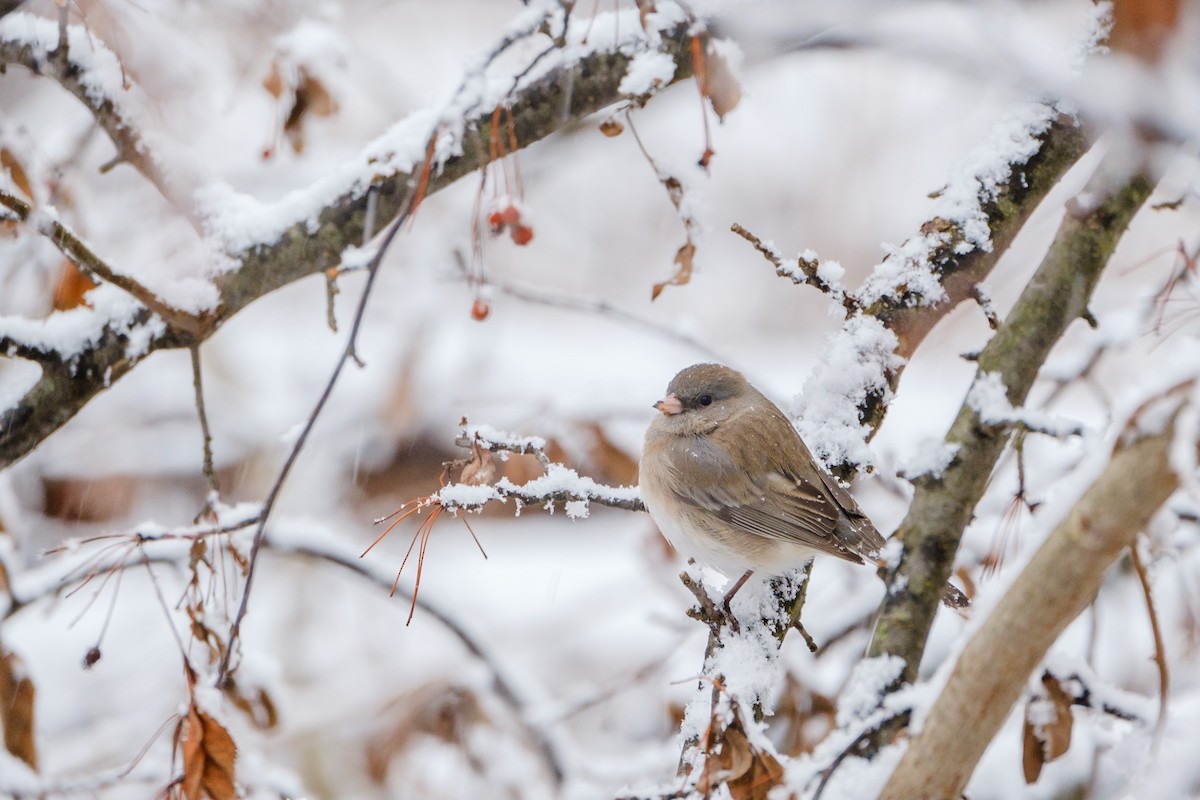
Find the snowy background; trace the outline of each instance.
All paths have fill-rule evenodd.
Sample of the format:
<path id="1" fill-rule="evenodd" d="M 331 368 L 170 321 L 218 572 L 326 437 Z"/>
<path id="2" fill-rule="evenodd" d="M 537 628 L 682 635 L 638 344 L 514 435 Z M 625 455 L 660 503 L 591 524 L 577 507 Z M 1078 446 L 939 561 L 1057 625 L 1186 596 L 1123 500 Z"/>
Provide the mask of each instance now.
<path id="1" fill-rule="evenodd" d="M 466 282 L 477 174 L 429 197 L 385 258 L 356 349 L 366 366 L 348 366 L 284 490 L 269 527 L 272 538 L 357 556 L 380 533 L 371 521 L 436 488 L 462 418 L 553 441 L 558 459 L 609 484 L 633 484 L 642 434 L 671 375 L 695 361 L 718 360 L 740 370 L 783 408 L 803 407 L 804 383 L 842 319 L 839 306 L 783 278 L 728 226 L 738 222 L 790 257 L 809 249 L 841 265 L 850 288 L 931 216 L 935 193 L 1008 116 L 1043 94 L 1066 94 L 1108 126 L 1108 147 L 1130 138 L 1125 116 L 1148 117 L 1194 143 L 1197 127 L 1196 8 L 1187 6 L 1173 47 L 1157 67 L 1105 64 L 1076 73 L 1095 12 L 1087 1 L 1046 3 L 848 5 L 835 12 L 784 3 L 703 3 L 741 50 L 742 103 L 712 132 L 714 155 L 708 175 L 695 165 L 705 147 L 700 98 L 691 80 L 668 89 L 632 117 L 655 164 L 685 182 L 687 208 L 700 223 L 694 278 L 650 301 L 650 286 L 670 276 L 684 227 L 629 131 L 608 139 L 593 118 L 518 154 L 533 241 L 520 248 L 503 236 L 483 241 L 483 294 Z M 307 558 L 265 553 L 242 634 L 239 682 L 268 698 L 274 725 L 260 725 L 216 694 L 202 698 L 239 744 L 238 778 L 249 797 L 607 798 L 640 786 L 675 788 L 682 709 L 693 695 L 708 631 L 683 615 L 693 599 L 676 579 L 681 566 L 644 514 L 597 507 L 582 521 L 508 505 L 469 519 L 487 559 L 458 520 L 442 519 L 428 544 L 420 594 L 478 644 L 475 654 L 441 621 L 387 592 L 417 524 L 406 522 L 359 564 L 379 580 Z M 100 534 L 186 528 L 207 499 L 189 354 L 156 352 L 20 463 L 0 474 L 0 547 L 18 596 L 44 595 L 3 618 L 0 639 L 37 685 L 38 775 L 0 752 L 0 793 L 148 797 L 171 779 L 171 727 L 188 700 L 175 629 L 198 667 L 212 670 L 179 609 L 190 573 L 169 566 L 141 567 L 52 596 L 48 587 L 106 545 L 104 541 L 45 558 L 47 548 Z M 270 205 L 317 184 L 410 114 L 442 108 L 523 7 L 495 0 L 294 2 L 115 0 L 71 6 L 71 16 L 119 56 L 154 144 L 219 199 L 239 194 Z M 1152 202 L 1185 199 L 1177 209 L 1141 214 L 1106 270 L 1091 308 L 1099 328 L 1076 323 L 1050 358 L 1028 404 L 1081 422 L 1084 436 L 1026 440 L 1026 483 L 1037 512 L 1009 515 L 1017 475 L 1010 455 L 992 480 L 958 557 L 979 592 L 972 621 L 941 611 L 921 671 L 934 687 L 967 633 L 1101 468 L 1121 422 L 1140 402 L 1198 370 L 1195 281 L 1157 305 L 1154 298 L 1197 243 L 1196 159 L 1164 145 L 1152 151 L 1165 178 Z M 1020 706 L 974 773 L 971 798 L 1054 797 L 1081 786 L 1086 797 L 1195 795 L 1200 779 L 1193 738 L 1199 719 L 1200 566 L 1194 525 L 1163 514 L 1146 546 L 1173 674 L 1172 714 L 1162 748 L 1150 751 L 1158 685 L 1144 601 L 1127 567 L 1113 571 L 1099 601 L 1072 626 L 1050 655 L 1063 675 L 1085 670 L 1145 723 L 1078 710 L 1072 749 L 1028 788 L 1022 779 Z M 99 173 L 113 147 L 83 107 L 52 82 L 13 66 L 0 79 L 0 143 L 20 161 L 38 196 L 111 264 L 181 303 L 201 303 L 215 251 L 128 165 Z M 223 503 L 261 502 L 335 364 L 364 278 L 361 273 L 339 278 L 338 334 L 327 326 L 325 281 L 313 276 L 267 296 L 240 313 L 202 346 L 205 394 Z M 775 744 L 814 775 L 837 751 L 806 755 L 835 724 L 838 698 L 865 649 L 883 586 L 872 570 L 819 560 L 803 618 L 821 653 L 788 640 L 777 681 Z M 870 449 L 875 471 L 856 480 L 854 495 L 885 534 L 902 519 L 912 488 L 897 474 L 929 455 L 961 405 L 990 328 L 977 307 L 964 303 L 921 346 Z M 32 226 L 10 228 L 0 240 L 0 315 L 46 318 L 64 259 Z M 1098 158 L 1090 154 L 1049 197 L 985 284 L 1001 316 L 1014 301 Z M 336 107 L 304 119 L 300 152 L 282 131 L 289 104 L 267 90 L 273 68 L 294 77 L 301 68 L 321 82 Z M 240 595 L 236 564 L 215 570 L 207 614 L 226 625 Z M 602 1 L 591 40 L 637 28 L 637 9 Z M 29 363 L 0 361 L 0 401 L 9 404 L 37 375 Z M 880 771 L 845 764 L 824 796 L 852 797 Z M 1003 532 L 1015 533 L 998 576 L 980 575 Z M 1073 378 L 1101 344 L 1110 348 L 1088 376 L 1056 392 L 1055 376 Z M 530 732 L 549 744 L 565 774 L 559 788 Z M 794 46 L 817 34 L 847 38 L 848 47 Z M 1170 507 L 1195 519 L 1197 499 L 1183 491 Z M 31 0 L 20 11 L 55 18 L 53 3 Z M 482 323 L 470 313 L 480 295 L 491 307 Z M 88 670 L 82 659 L 97 644 L 103 657 Z M 515 704 L 495 688 L 497 674 L 515 692 Z"/>

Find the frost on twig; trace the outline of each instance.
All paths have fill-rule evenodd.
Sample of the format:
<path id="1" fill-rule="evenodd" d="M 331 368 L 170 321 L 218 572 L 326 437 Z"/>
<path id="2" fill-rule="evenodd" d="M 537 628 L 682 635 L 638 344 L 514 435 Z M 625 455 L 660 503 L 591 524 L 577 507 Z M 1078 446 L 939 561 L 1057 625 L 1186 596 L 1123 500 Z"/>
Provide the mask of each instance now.
<path id="1" fill-rule="evenodd" d="M 545 451 L 546 443 L 541 437 L 520 436 L 500 431 L 487 425 L 471 425 L 464 418 L 461 432 L 455 443 L 472 450 L 474 458 L 454 463 L 465 470 L 459 482 L 448 484 L 429 497 L 428 504 L 437 504 L 448 510 L 480 511 L 487 503 L 515 501 L 518 513 L 523 506 L 543 507 L 552 510 L 560 504 L 570 518 L 588 517 L 590 503 L 594 503 L 634 511 L 645 511 L 637 487 L 611 487 L 579 474 L 575 470 L 550 460 Z M 481 451 L 505 461 L 512 454 L 535 456 L 543 470 L 543 475 L 523 484 L 516 484 L 504 477 L 494 481 L 479 479 L 483 469 L 478 455 Z"/>
<path id="2" fill-rule="evenodd" d="M 810 284 L 841 304 L 849 314 L 860 307 L 857 298 L 847 292 L 841 281 L 845 269 L 837 262 L 819 259 L 813 251 L 805 251 L 793 259 L 785 259 L 771 242 L 765 242 L 738 223 L 734 223 L 731 227 L 732 231 L 747 241 L 774 266 L 778 276 L 790 279 L 795 284 Z"/>

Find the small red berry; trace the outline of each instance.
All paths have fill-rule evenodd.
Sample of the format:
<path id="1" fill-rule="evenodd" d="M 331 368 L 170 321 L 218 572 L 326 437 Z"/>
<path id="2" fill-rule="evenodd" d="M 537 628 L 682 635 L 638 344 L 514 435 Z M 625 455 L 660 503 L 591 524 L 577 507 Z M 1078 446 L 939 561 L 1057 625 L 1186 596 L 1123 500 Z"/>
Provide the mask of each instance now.
<path id="1" fill-rule="evenodd" d="M 513 227 L 520 224 L 520 212 L 516 206 L 512 205 L 507 205 L 500 213 L 501 218 L 505 226 Z"/>
<path id="2" fill-rule="evenodd" d="M 533 239 L 533 231 L 531 227 L 524 225 L 517 225 L 511 229 L 510 235 L 514 243 L 523 246 Z"/>
<path id="3" fill-rule="evenodd" d="M 474 302 L 471 311 L 472 318 L 478 321 L 483 321 L 490 315 L 490 306 L 486 301 L 481 298 L 477 298 Z"/>

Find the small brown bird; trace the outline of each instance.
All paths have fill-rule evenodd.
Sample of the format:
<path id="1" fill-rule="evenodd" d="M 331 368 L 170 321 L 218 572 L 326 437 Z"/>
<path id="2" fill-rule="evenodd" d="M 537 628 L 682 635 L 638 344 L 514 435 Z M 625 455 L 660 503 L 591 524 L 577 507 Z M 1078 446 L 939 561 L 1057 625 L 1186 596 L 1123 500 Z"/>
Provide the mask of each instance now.
<path id="1" fill-rule="evenodd" d="M 855 563 L 876 562 L 885 540 L 843 487 L 819 466 L 793 426 L 780 409 L 732 369 L 716 364 L 698 364 L 682 370 L 670 382 L 666 396 L 653 405 L 662 413 L 648 428 L 639 469 L 642 501 L 661 531 L 675 548 L 738 579 L 726 595 L 725 606 L 754 570 L 777 576 L 802 565 L 815 554 L 824 553 Z M 947 584 L 940 600 L 955 610 L 971 605 L 969 599 L 954 585 Z"/>
<path id="2" fill-rule="evenodd" d="M 641 497 L 657 526 L 676 549 L 739 580 L 730 593 L 731 597 L 753 570 L 777 576 L 803 564 L 816 553 L 825 553 L 856 563 L 876 559 L 885 541 L 848 492 L 820 467 L 785 414 L 734 370 L 717 364 L 697 364 L 681 371 L 670 382 L 666 396 L 653 406 L 663 413 L 648 428 L 640 466 Z"/>

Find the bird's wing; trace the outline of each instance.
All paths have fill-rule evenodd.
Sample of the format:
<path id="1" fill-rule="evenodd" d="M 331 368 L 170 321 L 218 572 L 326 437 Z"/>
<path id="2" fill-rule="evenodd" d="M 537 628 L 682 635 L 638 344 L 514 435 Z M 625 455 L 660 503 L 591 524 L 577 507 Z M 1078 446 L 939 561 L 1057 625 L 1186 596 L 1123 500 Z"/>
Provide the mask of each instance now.
<path id="1" fill-rule="evenodd" d="M 735 528 L 748 534 L 792 542 L 853 562 L 861 563 L 861 556 L 837 536 L 842 509 L 814 481 L 783 471 L 774 456 L 779 442 L 763 442 L 764 448 L 757 447 L 758 442 L 745 442 L 750 448 L 749 462 L 741 467 L 735 465 L 718 438 L 701 437 L 690 441 L 672 454 L 675 459 L 694 460 L 704 465 L 703 469 L 684 469 L 689 479 L 676 481 L 674 490 L 681 501 L 706 511 Z"/>

